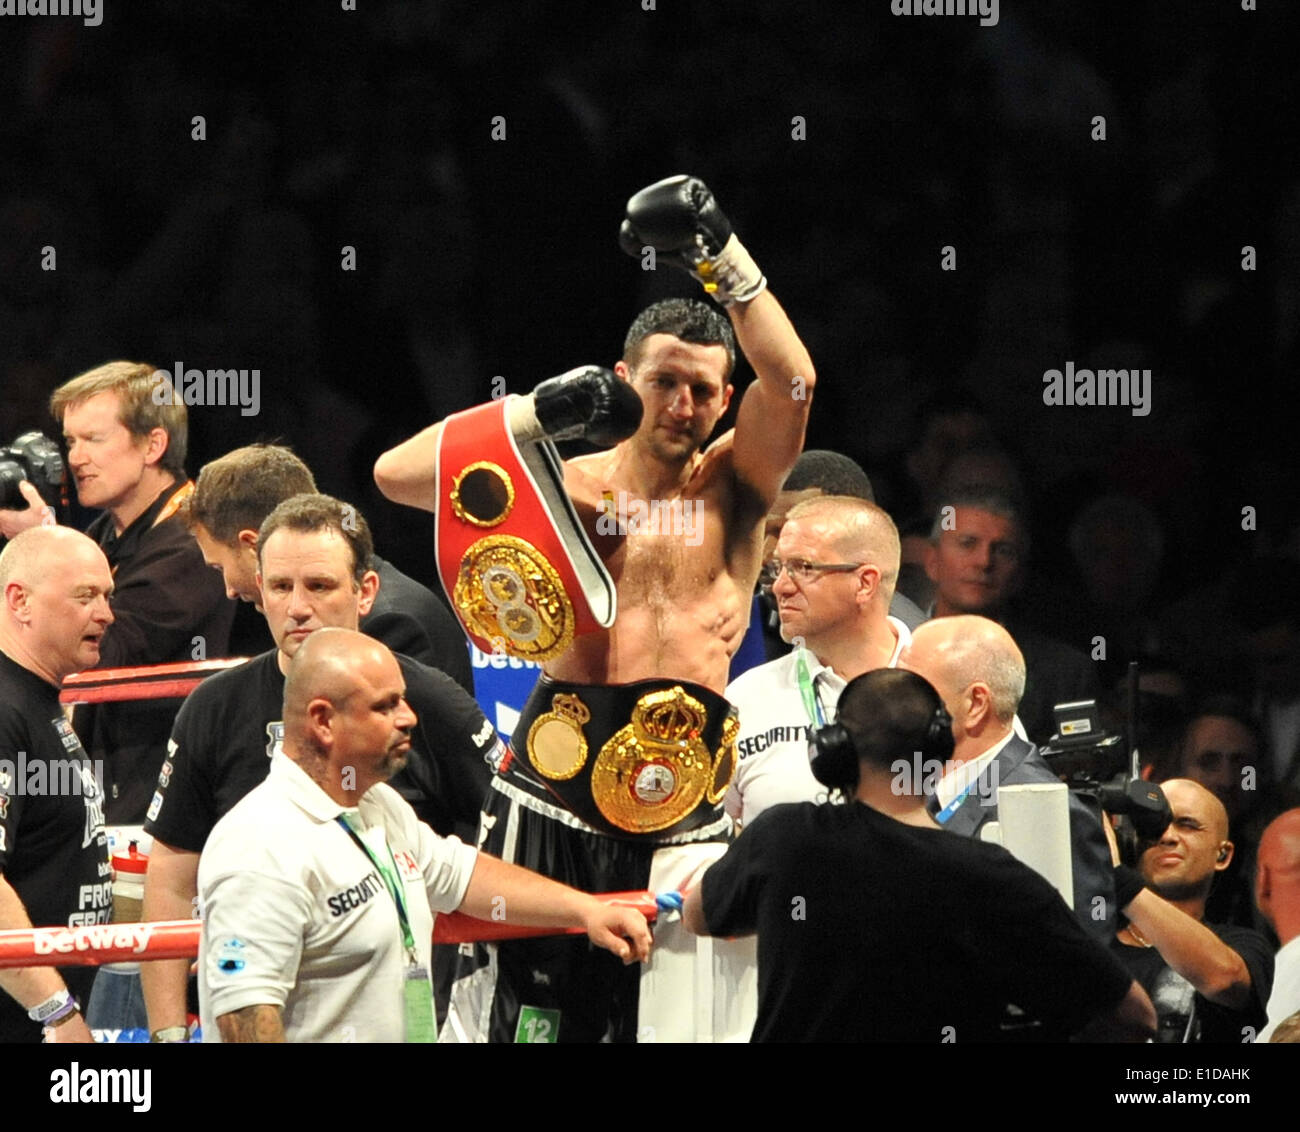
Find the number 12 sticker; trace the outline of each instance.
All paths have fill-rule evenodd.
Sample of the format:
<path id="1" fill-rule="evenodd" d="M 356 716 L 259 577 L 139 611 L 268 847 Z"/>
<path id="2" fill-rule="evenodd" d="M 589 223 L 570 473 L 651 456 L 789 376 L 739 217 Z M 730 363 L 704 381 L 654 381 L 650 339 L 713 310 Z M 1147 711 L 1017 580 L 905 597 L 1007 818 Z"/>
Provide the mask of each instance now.
<path id="1" fill-rule="evenodd" d="M 514 1043 L 521 1044 L 545 1043 L 552 1044 L 557 1043 L 561 1011 L 525 1005 L 521 1007 Z"/>

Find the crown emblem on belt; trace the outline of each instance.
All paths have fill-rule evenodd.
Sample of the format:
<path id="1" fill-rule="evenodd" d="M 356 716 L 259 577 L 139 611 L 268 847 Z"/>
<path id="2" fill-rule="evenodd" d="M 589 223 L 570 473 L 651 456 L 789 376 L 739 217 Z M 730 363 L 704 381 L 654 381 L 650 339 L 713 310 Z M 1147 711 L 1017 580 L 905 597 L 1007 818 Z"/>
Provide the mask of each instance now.
<path id="1" fill-rule="evenodd" d="M 639 703 L 631 724 L 640 739 L 656 743 L 686 743 L 701 736 L 706 720 L 705 709 L 698 701 L 687 695 L 679 685 L 670 690 L 648 695 Z"/>

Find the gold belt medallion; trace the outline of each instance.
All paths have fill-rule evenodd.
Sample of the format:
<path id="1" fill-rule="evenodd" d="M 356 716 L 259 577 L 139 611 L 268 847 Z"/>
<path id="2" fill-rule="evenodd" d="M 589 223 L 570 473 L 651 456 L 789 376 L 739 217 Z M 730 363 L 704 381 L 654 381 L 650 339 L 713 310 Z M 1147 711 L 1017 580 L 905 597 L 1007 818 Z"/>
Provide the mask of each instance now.
<path id="1" fill-rule="evenodd" d="M 701 736 L 707 723 L 707 709 L 679 685 L 667 690 L 648 693 L 639 698 L 630 722 L 602 746 L 592 770 L 591 791 L 598 809 L 614 826 L 632 833 L 646 833 L 665 829 L 689 815 L 704 796 L 714 773 L 713 760 Z"/>
<path id="2" fill-rule="evenodd" d="M 469 627 L 480 637 L 496 642 L 502 651 L 524 660 L 541 661 L 551 659 L 565 651 L 573 641 L 575 621 L 573 605 L 556 570 L 533 545 L 522 539 L 504 534 L 487 536 L 473 543 L 463 556 L 452 599 Z"/>
<path id="3" fill-rule="evenodd" d="M 551 710 L 539 716 L 530 726 L 526 740 L 526 748 L 531 764 L 546 778 L 557 781 L 567 780 L 577 775 L 587 760 L 588 747 L 582 728 L 591 718 L 590 711 L 577 696 L 570 694 L 558 694 L 553 697 Z"/>

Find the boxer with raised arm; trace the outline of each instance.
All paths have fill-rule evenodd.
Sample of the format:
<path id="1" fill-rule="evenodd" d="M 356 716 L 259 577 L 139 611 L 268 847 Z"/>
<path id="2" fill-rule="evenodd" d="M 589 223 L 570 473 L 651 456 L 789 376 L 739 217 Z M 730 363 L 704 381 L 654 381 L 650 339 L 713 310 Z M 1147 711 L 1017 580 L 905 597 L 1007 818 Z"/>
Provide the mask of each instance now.
<path id="1" fill-rule="evenodd" d="M 730 658 L 743 637 L 761 557 L 764 518 L 802 448 L 814 382 L 811 359 L 763 276 L 702 181 L 676 176 L 651 186 L 631 198 L 619 240 L 629 254 L 668 260 L 692 273 L 726 310 L 726 320 L 708 303 L 673 299 L 653 305 L 635 319 L 613 372 L 585 369 L 549 380 L 505 409 L 515 434 L 565 439 L 580 435 L 613 448 L 564 462 L 563 485 L 584 531 L 617 590 L 617 616 L 609 628 L 583 633 L 544 659 L 544 673 L 514 731 L 512 746 L 485 803 L 484 836 L 487 849 L 593 892 L 646 888 L 655 849 L 727 836 L 729 824 L 721 805 L 734 762 L 735 715 L 723 697 Z M 477 949 L 459 1006 L 455 993 L 447 1036 L 512 1040 L 530 1020 L 533 1035 L 544 1020 L 561 1041 L 630 1040 L 637 1034 L 636 974 L 603 962 L 579 940 L 541 940 Z M 393 501 L 438 512 L 441 422 L 384 454 L 375 465 L 376 484 Z M 758 377 L 743 394 L 734 429 L 705 445 L 730 403 L 737 342 Z M 464 620 L 467 602 L 452 598 Z"/>

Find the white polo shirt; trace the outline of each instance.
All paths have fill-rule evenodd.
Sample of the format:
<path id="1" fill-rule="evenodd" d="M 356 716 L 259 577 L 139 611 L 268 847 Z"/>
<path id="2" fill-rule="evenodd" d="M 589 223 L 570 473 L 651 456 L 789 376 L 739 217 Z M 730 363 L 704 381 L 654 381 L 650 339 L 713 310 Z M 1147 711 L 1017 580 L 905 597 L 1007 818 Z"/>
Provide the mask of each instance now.
<path id="1" fill-rule="evenodd" d="M 746 826 L 767 808 L 784 802 L 827 801 L 828 790 L 812 775 L 808 754 L 808 743 L 813 725 L 805 707 L 798 680 L 798 655 L 803 652 L 816 696 L 827 723 L 835 721 L 837 702 L 847 682 L 807 650 L 797 649 L 787 655 L 745 671 L 725 689 L 727 698 L 738 708 L 740 729 L 736 741 L 736 769 L 724 803 L 732 818 Z M 898 641 L 886 667 L 896 667 L 901 650 L 910 642 L 910 632 L 903 622 L 890 615 L 887 619 L 897 635 Z"/>
<path id="2" fill-rule="evenodd" d="M 269 776 L 216 824 L 202 852 L 198 874 L 202 928 L 198 970 L 203 1040 L 220 1042 L 217 1017 L 255 1004 L 281 1005 L 286 1039 L 295 1042 L 403 1042 L 403 976 L 407 963 L 395 902 L 374 864 L 336 819 L 345 812 L 374 855 L 383 862 L 390 849 L 402 883 L 419 962 L 429 972 L 434 912 L 455 910 L 464 898 L 478 853 L 454 837 L 441 838 L 419 820 L 410 805 L 385 783 L 369 789 L 353 812 L 331 800 L 293 760 L 277 751 L 272 758 Z"/>
<path id="3" fill-rule="evenodd" d="M 1300 1010 L 1300 937 L 1296 937 L 1283 946 L 1275 956 L 1275 967 L 1271 993 L 1267 1007 L 1267 1024 L 1255 1040 L 1263 1044 L 1269 1042 L 1277 1026 L 1290 1015 Z"/>

